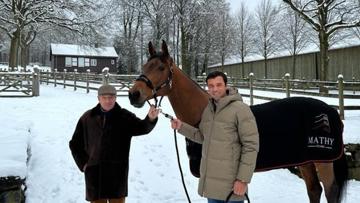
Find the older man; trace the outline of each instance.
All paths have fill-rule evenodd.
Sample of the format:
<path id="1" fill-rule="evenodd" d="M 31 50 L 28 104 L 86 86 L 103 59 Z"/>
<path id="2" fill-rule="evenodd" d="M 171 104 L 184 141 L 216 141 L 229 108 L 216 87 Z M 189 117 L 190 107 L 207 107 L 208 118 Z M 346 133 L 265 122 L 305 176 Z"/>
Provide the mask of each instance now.
<path id="1" fill-rule="evenodd" d="M 99 103 L 93 108 L 85 112 L 78 121 L 75 131 L 69 145 L 74 159 L 79 169 L 85 174 L 86 194 L 86 200 L 96 203 L 125 203 L 125 198 L 128 194 L 128 181 L 129 153 L 132 136 L 147 134 L 152 130 L 156 124 L 159 111 L 152 106 L 151 107 L 145 119 L 141 120 L 134 114 L 119 105 L 116 101 L 116 89 L 110 85 L 102 85 L 98 91 L 98 99 Z"/>

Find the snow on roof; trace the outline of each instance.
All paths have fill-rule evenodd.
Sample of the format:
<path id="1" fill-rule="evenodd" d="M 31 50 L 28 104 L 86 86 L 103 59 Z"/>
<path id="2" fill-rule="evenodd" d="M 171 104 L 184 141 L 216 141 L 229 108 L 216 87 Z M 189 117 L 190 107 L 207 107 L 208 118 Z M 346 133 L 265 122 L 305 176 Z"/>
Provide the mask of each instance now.
<path id="1" fill-rule="evenodd" d="M 359 39 L 349 39 L 349 40 L 342 43 L 336 44 L 335 44 L 328 50 L 334 50 L 346 48 L 356 47 L 360 46 L 360 44 Z M 242 64 L 240 57 L 237 55 L 232 55 L 225 59 L 224 65 Z M 300 55 L 314 53 L 319 52 L 319 48 L 314 44 L 312 45 L 311 45 L 305 49 L 304 49 L 299 53 L 296 55 Z M 260 55 L 258 54 L 254 54 L 246 57 L 245 62 L 244 60 L 245 63 L 250 62 L 261 61 L 265 59 Z M 268 59 L 274 59 L 291 56 L 287 50 L 283 50 L 273 55 L 268 57 Z M 221 66 L 221 63 L 216 63 L 208 66 L 210 68 L 217 67 Z"/>
<path id="2" fill-rule="evenodd" d="M 115 47 L 99 47 L 97 48 L 89 46 L 84 45 L 64 44 L 51 44 L 51 51 L 52 55 L 60 55 L 81 56 L 90 56 L 111 57 L 118 57 L 118 56 L 114 48 Z"/>

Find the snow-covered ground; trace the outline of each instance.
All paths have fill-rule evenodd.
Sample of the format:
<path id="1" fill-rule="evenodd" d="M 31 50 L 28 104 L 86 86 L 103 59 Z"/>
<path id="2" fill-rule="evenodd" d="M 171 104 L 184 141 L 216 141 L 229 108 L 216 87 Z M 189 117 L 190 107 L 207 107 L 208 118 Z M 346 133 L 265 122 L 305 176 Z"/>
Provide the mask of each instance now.
<path id="1" fill-rule="evenodd" d="M 0 98 L 0 121 L 1 125 L 0 142 L 0 176 L 17 175 L 26 178 L 27 189 L 26 194 L 28 203 L 49 203 L 53 202 L 70 203 L 83 203 L 85 195 L 83 174 L 77 168 L 71 156 L 68 144 L 78 119 L 86 110 L 91 108 L 97 103 L 96 92 L 85 93 L 84 88 L 74 92 L 72 88 L 66 88 L 41 85 L 40 97 L 24 98 Z M 168 119 L 160 115 L 158 124 L 150 134 L 133 139 L 130 157 L 129 192 L 128 203 L 141 203 L 145 202 L 164 203 L 187 202 L 182 186 L 176 159 L 173 133 Z M 286 169 L 280 169 L 267 172 L 255 173 L 250 188 L 249 196 L 252 202 L 257 203 L 268 202 L 291 203 L 299 203 L 308 202 L 305 186 L 302 180 L 291 174 Z M 197 195 L 197 180 L 189 172 L 184 140 L 182 136 L 178 134 L 178 139 L 182 165 L 185 176 L 185 180 L 192 202 L 206 203 L 205 199 Z M 345 111 L 345 131 L 344 136 L 345 142 L 353 142 L 360 143 L 360 111 Z M 350 181 L 345 202 L 350 203 L 360 202 L 360 181 Z M 140 117 L 144 117 L 148 110 L 147 106 L 137 109 L 130 105 L 127 97 L 118 97 L 117 100 L 120 105 L 134 112 Z M 162 110 L 167 113 L 174 115 L 168 101 L 164 98 Z M 26 145 L 31 147 L 31 158 L 26 166 Z M 250 101 L 245 97 L 245 102 Z M 323 197 L 322 202 L 326 202 Z"/>

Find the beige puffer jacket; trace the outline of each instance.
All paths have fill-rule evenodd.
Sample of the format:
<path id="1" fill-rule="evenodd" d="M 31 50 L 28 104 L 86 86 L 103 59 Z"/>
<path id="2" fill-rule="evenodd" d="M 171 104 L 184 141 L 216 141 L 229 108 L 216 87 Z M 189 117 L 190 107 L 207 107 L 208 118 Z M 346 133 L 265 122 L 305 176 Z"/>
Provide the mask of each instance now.
<path id="1" fill-rule="evenodd" d="M 200 177 L 198 191 L 199 195 L 214 199 L 225 200 L 227 195 L 232 191 L 233 184 L 236 179 L 249 183 L 255 168 L 257 155 L 259 148 L 259 137 L 255 118 L 248 105 L 242 102 L 242 99 L 239 93 L 237 93 L 237 89 L 232 88 L 228 90 L 228 95 L 220 99 L 216 105 L 216 112 L 212 100 L 210 100 L 202 115 L 202 119 L 198 129 L 184 123 L 178 132 L 194 141 L 203 144 L 200 171 Z M 245 198 L 233 195 L 231 200 L 242 200 Z"/>

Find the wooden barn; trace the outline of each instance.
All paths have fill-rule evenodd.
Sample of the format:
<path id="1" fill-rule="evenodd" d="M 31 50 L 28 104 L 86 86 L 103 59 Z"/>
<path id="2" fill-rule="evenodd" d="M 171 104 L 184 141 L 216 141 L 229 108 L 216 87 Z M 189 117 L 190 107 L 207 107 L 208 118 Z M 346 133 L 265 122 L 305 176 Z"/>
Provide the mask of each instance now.
<path id="1" fill-rule="evenodd" d="M 52 72 L 55 69 L 60 72 L 63 72 L 65 68 L 69 72 L 73 72 L 75 68 L 79 72 L 85 72 L 88 68 L 92 72 L 101 73 L 103 68 L 108 67 L 110 72 L 115 73 L 117 72 L 117 60 L 118 56 L 114 48 L 115 47 L 94 47 L 82 45 L 64 44 L 51 44 L 50 49 L 50 57 Z"/>
<path id="2" fill-rule="evenodd" d="M 298 79 L 319 79 L 320 65 L 320 55 L 318 50 L 313 52 L 298 54 L 296 57 L 296 65 L 293 69 L 292 63 L 293 57 L 289 55 L 279 57 L 275 56 L 268 59 L 268 79 L 278 79 L 283 77 L 286 72 Z M 328 70 L 328 80 L 336 81 L 339 74 L 343 74 L 344 80 L 350 81 L 354 76 L 357 81 L 360 77 L 360 45 L 356 43 L 356 45 L 333 48 L 329 50 L 329 58 L 330 58 Z M 264 60 L 260 59 L 258 60 L 249 60 L 244 62 L 244 70 L 241 62 L 237 63 L 226 64 L 222 68 L 220 64 L 213 65 L 208 67 L 208 71 L 218 70 L 222 70 L 228 73 L 229 75 L 237 77 L 247 77 L 251 71 L 254 74 L 256 78 L 265 78 Z"/>

